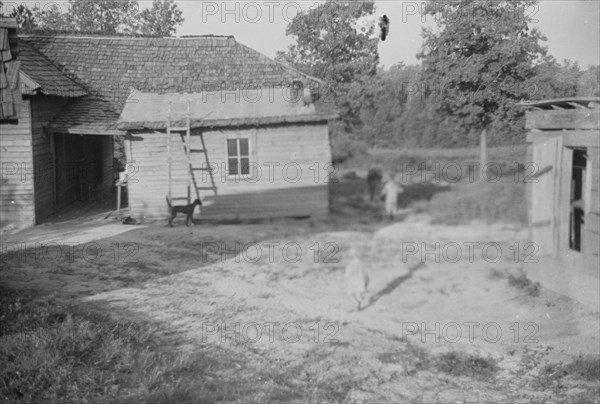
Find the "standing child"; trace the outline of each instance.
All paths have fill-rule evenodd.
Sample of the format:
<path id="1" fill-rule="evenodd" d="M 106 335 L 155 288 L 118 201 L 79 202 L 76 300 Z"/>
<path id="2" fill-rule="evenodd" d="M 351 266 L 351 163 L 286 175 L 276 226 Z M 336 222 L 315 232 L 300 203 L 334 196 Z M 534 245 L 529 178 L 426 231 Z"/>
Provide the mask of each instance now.
<path id="1" fill-rule="evenodd" d="M 402 192 L 403 188 L 397 183 L 393 175 L 391 175 L 388 180 L 385 184 L 382 191 L 382 195 L 385 196 L 385 212 L 387 216 L 392 219 L 396 216 L 397 208 L 398 194 Z"/>

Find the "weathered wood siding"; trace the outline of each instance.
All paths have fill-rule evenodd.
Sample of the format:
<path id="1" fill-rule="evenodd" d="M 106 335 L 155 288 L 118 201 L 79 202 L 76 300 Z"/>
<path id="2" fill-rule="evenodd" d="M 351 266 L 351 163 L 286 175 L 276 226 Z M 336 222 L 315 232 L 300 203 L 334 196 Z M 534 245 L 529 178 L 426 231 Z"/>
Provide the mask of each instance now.
<path id="1" fill-rule="evenodd" d="M 202 210 L 202 217 L 214 219 L 241 219 L 295 216 L 315 216 L 328 214 L 328 182 L 331 171 L 331 154 L 327 124 L 305 124 L 303 125 L 273 126 L 261 128 L 205 131 L 203 135 L 218 196 L 209 190 L 200 190 L 201 200 L 208 202 Z M 164 199 L 168 191 L 167 156 L 166 137 L 165 133 L 137 133 L 127 149 L 129 162 L 133 163 L 133 176 L 129 186 L 129 195 L 132 213 L 136 218 L 153 217 L 166 217 L 168 210 Z M 226 141 L 233 138 L 248 138 L 250 142 L 251 164 L 251 175 L 247 177 L 230 177 L 226 171 L 227 161 Z M 174 135 L 172 145 L 172 197 L 187 197 L 188 166 L 184 150 L 184 143 L 180 137 Z M 208 172 L 199 170 L 194 173 L 198 187 L 211 187 L 212 182 Z M 207 168 L 204 153 L 195 152 L 191 156 L 193 168 Z M 203 148 L 198 132 L 193 132 L 190 149 L 195 150 Z M 192 190 L 192 200 L 196 196 Z M 176 201 L 179 205 L 185 201 Z"/>
<path id="2" fill-rule="evenodd" d="M 19 105 L 19 118 L 17 122 L 0 123 L 0 151 L 1 169 L 0 192 L 0 230 L 9 227 L 14 229 L 26 227 L 35 224 L 34 198 L 34 187 L 32 141 L 31 108 L 30 99 L 24 99 L 23 103 Z"/>
<path id="3" fill-rule="evenodd" d="M 600 220 L 600 194 L 599 190 L 600 176 L 600 148 L 596 147 L 589 147 L 587 150 L 588 159 L 590 159 L 592 168 L 591 201 L 591 206 L 590 211 L 585 217 L 584 226 L 582 236 L 582 252 L 588 261 L 586 266 L 589 270 L 589 274 L 598 278 L 600 277 Z"/>
<path id="4" fill-rule="evenodd" d="M 33 158 L 35 170 L 35 202 L 36 222 L 38 223 L 49 216 L 56 211 L 55 180 L 55 154 L 53 136 L 45 132 L 44 128 L 50 121 L 66 104 L 67 99 L 59 97 L 36 96 L 32 98 L 32 126 Z"/>
<path id="5" fill-rule="evenodd" d="M 538 179 L 529 186 L 530 227 L 533 241 L 538 243 L 539 251 L 539 264 L 528 267 L 528 275 L 532 280 L 540 282 L 543 286 L 597 308 L 600 303 L 600 256 L 600 194 L 599 190 L 600 174 L 600 113 L 598 109 L 572 109 L 570 110 L 552 110 L 528 111 L 526 127 L 531 130 L 527 136 L 531 151 L 532 161 L 538 163 Z M 581 232 L 581 251 L 573 251 L 569 246 L 574 150 L 585 148 L 587 161 L 585 174 L 582 185 L 585 210 Z"/>

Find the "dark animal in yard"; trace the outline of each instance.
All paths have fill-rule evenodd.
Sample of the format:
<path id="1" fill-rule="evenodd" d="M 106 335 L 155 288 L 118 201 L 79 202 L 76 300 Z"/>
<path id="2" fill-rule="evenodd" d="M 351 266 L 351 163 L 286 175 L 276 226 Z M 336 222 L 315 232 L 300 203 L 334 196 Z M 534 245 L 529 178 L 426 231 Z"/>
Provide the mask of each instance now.
<path id="1" fill-rule="evenodd" d="M 367 184 L 371 203 L 373 201 L 376 192 L 381 183 L 382 179 L 382 171 L 376 168 L 372 168 L 368 170 L 367 180 Z"/>
<path id="2" fill-rule="evenodd" d="M 180 205 L 172 206 L 168 196 L 166 198 L 170 213 L 170 218 L 168 224 L 171 227 L 173 227 L 172 220 L 176 217 L 178 213 L 182 213 L 186 215 L 186 224 L 188 227 L 191 223 L 193 226 L 193 214 L 196 206 L 202 206 L 202 202 L 197 198 L 193 203 L 186 205 Z"/>
<path id="3" fill-rule="evenodd" d="M 122 223 L 126 225 L 133 225 L 137 224 L 136 220 L 129 216 L 125 218 Z"/>

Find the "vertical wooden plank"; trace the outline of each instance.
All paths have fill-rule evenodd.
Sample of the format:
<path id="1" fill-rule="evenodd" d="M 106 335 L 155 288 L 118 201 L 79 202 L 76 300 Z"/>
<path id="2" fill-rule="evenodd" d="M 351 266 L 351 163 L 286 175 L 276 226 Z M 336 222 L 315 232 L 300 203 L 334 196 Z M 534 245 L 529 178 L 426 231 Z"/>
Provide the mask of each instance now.
<path id="1" fill-rule="evenodd" d="M 191 134 L 190 121 L 190 103 L 188 99 L 187 103 L 186 122 L 186 154 L 188 166 L 188 181 L 187 198 L 188 204 L 191 204 L 191 192 L 193 184 L 193 175 L 191 161 L 191 156 L 190 152 L 191 146 L 190 138 Z"/>
<path id="2" fill-rule="evenodd" d="M 559 251 L 567 251 L 569 248 L 570 218 L 571 208 L 570 204 L 572 168 L 573 149 L 569 148 L 562 148 L 562 157 L 560 167 L 559 181 L 556 194 L 559 198 L 556 211 L 557 211 L 557 227 L 558 247 Z"/>
<path id="3" fill-rule="evenodd" d="M 171 187 L 172 181 L 172 167 L 171 144 L 171 123 L 170 125 L 172 105 L 169 101 L 168 115 L 167 126 L 167 151 L 168 157 L 167 155 L 168 175 L 168 196 L 170 201 L 172 197 L 172 191 Z"/>
<path id="4" fill-rule="evenodd" d="M 536 169 L 539 176 L 533 180 L 532 187 L 532 199 L 531 216 L 532 238 L 533 242 L 537 244 L 541 255 L 551 255 L 555 254 L 555 219 L 554 214 L 555 206 L 555 186 L 557 183 L 558 172 L 557 159 L 557 148 L 558 142 L 557 138 L 551 138 L 546 140 L 535 143 L 533 151 L 533 161 L 536 165 Z"/>
<path id="5" fill-rule="evenodd" d="M 557 256 L 560 250 L 561 239 L 560 236 L 560 229 L 563 217 L 562 218 L 561 201 L 561 184 L 563 164 L 563 154 L 562 137 L 560 136 L 555 138 L 554 151 L 555 149 L 554 162 L 554 169 L 552 170 L 553 180 L 552 192 L 553 200 L 552 212 L 553 218 L 553 248 L 554 256 Z"/>

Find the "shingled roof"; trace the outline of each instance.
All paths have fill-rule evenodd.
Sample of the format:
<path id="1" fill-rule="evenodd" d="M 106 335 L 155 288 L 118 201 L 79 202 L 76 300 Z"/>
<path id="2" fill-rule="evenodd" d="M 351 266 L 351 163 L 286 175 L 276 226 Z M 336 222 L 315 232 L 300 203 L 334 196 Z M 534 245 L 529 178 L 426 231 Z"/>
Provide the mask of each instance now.
<path id="1" fill-rule="evenodd" d="M 59 70 L 55 65 L 32 47 L 26 43 L 21 43 L 19 47 L 19 53 L 18 58 L 21 68 L 22 92 L 31 94 L 40 93 L 70 98 L 83 96 L 87 94 L 84 88 Z"/>
<path id="2" fill-rule="evenodd" d="M 289 67 L 285 66 L 238 42 L 231 36 L 207 36 L 188 38 L 149 38 L 61 35 L 51 36 L 22 36 L 21 40 L 32 46 L 60 68 L 77 78 L 95 98 L 104 102 L 104 108 L 110 108 L 114 114 L 119 115 L 132 89 L 147 93 L 163 94 L 168 93 L 200 93 L 204 91 L 242 89 L 248 87 L 256 88 L 289 85 L 294 79 L 307 83 L 313 79 Z M 72 124 L 84 128 L 86 121 L 98 130 L 98 122 L 93 113 L 82 114 L 82 107 L 78 106 L 64 112 L 60 122 L 53 122 L 50 126 L 66 128 Z M 107 123 L 102 127 L 108 131 L 116 127 Z"/>

